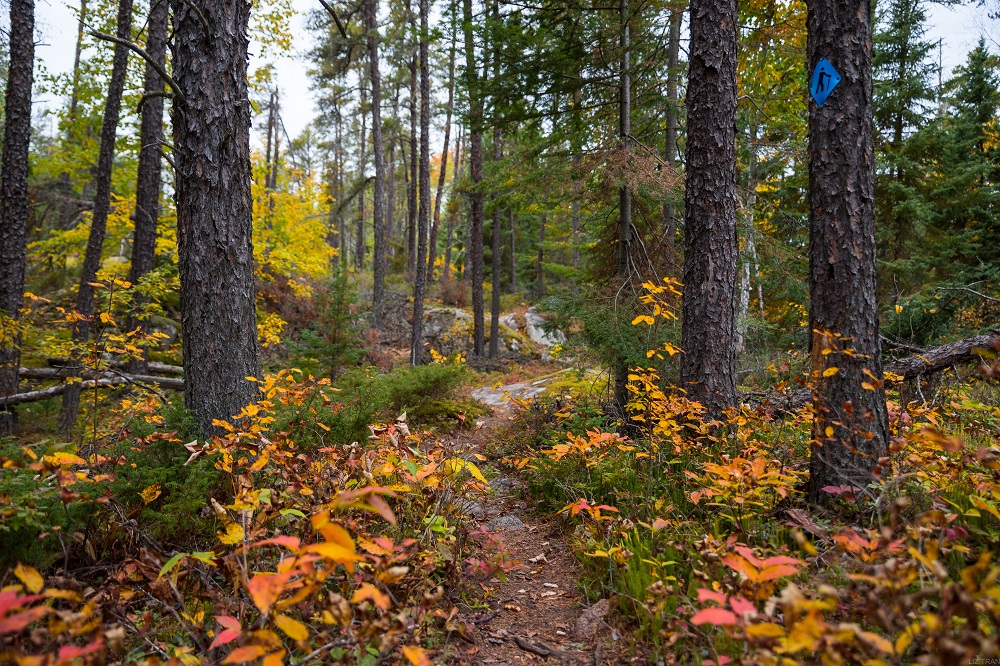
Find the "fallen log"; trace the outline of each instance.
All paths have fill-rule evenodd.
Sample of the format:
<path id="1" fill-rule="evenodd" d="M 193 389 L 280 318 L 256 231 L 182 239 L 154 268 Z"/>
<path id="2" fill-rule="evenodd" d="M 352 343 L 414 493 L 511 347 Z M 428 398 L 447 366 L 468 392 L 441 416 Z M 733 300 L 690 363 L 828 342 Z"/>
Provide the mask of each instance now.
<path id="1" fill-rule="evenodd" d="M 957 365 L 981 360 L 980 352 L 984 350 L 1000 350 L 1000 332 L 990 332 L 925 350 L 891 362 L 884 366 L 883 371 L 889 378 L 886 383 L 901 382 L 936 373 Z M 789 412 L 799 410 L 812 400 L 812 391 L 808 388 L 802 388 L 787 393 L 769 396 L 767 400 L 780 411 Z"/>
<path id="2" fill-rule="evenodd" d="M 183 379 L 170 378 L 142 375 L 131 375 L 123 374 L 105 374 L 95 379 L 88 379 L 80 382 L 81 390 L 85 390 L 97 388 L 110 388 L 127 384 L 146 385 L 151 385 L 174 390 L 183 390 Z M 64 383 L 51 387 L 12 395 L 0 398 L 0 406 L 12 405 L 43 400 L 62 394 L 66 391 L 68 384 Z M 50 375 L 41 379 L 55 378 Z M 22 370 L 40 370 L 23 368 Z"/>

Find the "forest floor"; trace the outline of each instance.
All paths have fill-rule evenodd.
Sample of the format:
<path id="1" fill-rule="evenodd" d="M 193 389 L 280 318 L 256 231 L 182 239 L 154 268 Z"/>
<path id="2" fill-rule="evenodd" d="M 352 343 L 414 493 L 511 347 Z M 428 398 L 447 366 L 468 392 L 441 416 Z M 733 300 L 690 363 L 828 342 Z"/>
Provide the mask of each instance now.
<path id="1" fill-rule="evenodd" d="M 514 473 L 495 477 L 490 484 L 492 492 L 471 499 L 476 506 L 470 506 L 482 528 L 496 536 L 499 549 L 508 565 L 505 582 L 495 577 L 480 587 L 481 610 L 461 619 L 476 628 L 468 634 L 474 646 L 456 653 L 457 663 L 480 664 L 542 664 L 552 659 L 564 664 L 619 664 L 620 636 L 604 619 L 609 609 L 607 600 L 585 600 L 578 584 L 578 563 L 573 553 L 565 523 L 554 516 L 541 515 L 534 511 L 524 481 Z M 493 413 L 480 419 L 472 435 L 458 435 L 454 445 L 462 456 L 494 468 L 503 467 L 495 445 L 499 438 L 512 436 L 511 424 L 517 419 L 513 409 L 488 399 Z M 501 394 L 505 387 L 476 389 L 475 394 Z"/>

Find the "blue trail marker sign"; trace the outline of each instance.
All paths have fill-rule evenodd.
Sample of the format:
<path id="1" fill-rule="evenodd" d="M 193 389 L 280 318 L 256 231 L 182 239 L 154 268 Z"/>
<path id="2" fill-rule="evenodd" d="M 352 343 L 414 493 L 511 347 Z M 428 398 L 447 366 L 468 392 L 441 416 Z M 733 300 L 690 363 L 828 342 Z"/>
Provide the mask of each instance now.
<path id="1" fill-rule="evenodd" d="M 822 107 L 834 89 L 839 83 L 842 77 L 828 60 L 825 57 L 820 59 L 813 71 L 810 81 L 810 93 L 820 108 Z"/>

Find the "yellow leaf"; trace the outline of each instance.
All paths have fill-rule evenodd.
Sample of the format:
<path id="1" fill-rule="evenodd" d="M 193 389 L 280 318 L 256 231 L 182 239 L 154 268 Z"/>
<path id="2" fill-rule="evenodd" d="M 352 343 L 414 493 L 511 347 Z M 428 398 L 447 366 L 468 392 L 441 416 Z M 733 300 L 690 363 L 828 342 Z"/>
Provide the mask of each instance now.
<path id="1" fill-rule="evenodd" d="M 837 374 L 840 368 L 831 366 L 824 370 L 822 374 L 823 377 L 830 377 Z"/>
<path id="2" fill-rule="evenodd" d="M 277 614 L 274 619 L 278 628 L 290 638 L 296 641 L 303 641 L 309 638 L 309 632 L 306 626 L 297 620 L 285 615 Z"/>
<path id="3" fill-rule="evenodd" d="M 30 593 L 36 594 L 40 592 L 44 585 L 44 579 L 36 569 L 26 565 L 18 564 L 15 568 L 14 572 L 16 577 L 22 582 Z"/>
<path id="4" fill-rule="evenodd" d="M 834 433 L 834 430 L 832 426 L 826 426 L 825 431 L 824 430 L 826 437 L 832 437 Z"/>
<path id="5" fill-rule="evenodd" d="M 404 646 L 402 649 L 404 655 L 412 666 L 432 666 L 432 662 L 424 649 L 414 646 Z"/>
<path id="6" fill-rule="evenodd" d="M 898 314 L 902 313 L 903 309 L 903 307 L 902 306 L 897 304 L 895 307 L 895 311 L 897 315 Z"/>
<path id="7" fill-rule="evenodd" d="M 748 637 L 772 637 L 776 638 L 785 636 L 785 629 L 779 625 L 772 623 L 762 623 L 760 624 L 753 624 L 746 627 L 745 632 Z"/>
<path id="8" fill-rule="evenodd" d="M 305 550 L 308 552 L 315 552 L 324 558 L 344 565 L 349 571 L 353 571 L 353 563 L 361 559 L 355 553 L 341 545 L 330 541 L 324 543 L 309 545 Z"/>
<path id="9" fill-rule="evenodd" d="M 266 465 L 269 460 L 269 453 L 265 450 L 249 469 L 253 472 L 254 471 L 259 471 Z"/>
<path id="10" fill-rule="evenodd" d="M 232 545 L 238 543 L 244 539 L 245 534 L 242 526 L 237 523 L 229 523 L 226 527 L 226 533 L 217 533 L 217 536 L 220 542 L 227 545 Z"/>
<path id="11" fill-rule="evenodd" d="M 473 477 L 482 482 L 486 483 L 487 481 L 484 476 L 476 465 L 470 461 L 467 461 L 465 464 L 466 469 L 468 470 Z"/>
<path id="12" fill-rule="evenodd" d="M 161 495 L 162 492 L 160 484 L 153 484 L 140 492 L 140 496 L 142 499 L 144 504 L 149 504 Z"/>
<path id="13" fill-rule="evenodd" d="M 43 460 L 49 464 L 62 465 L 85 465 L 86 461 L 78 456 L 64 452 L 56 452 L 52 454 L 43 456 Z"/>

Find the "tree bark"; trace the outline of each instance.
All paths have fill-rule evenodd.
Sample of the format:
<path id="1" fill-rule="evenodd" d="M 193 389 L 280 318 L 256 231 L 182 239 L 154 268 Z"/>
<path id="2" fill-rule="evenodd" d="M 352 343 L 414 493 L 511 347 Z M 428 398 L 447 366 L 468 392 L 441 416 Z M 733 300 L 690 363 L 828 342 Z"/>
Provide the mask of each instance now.
<path id="1" fill-rule="evenodd" d="M 516 229 L 514 212 L 512 207 L 508 207 L 508 220 L 510 232 L 509 234 L 510 252 L 510 289 L 512 293 L 517 291 L 516 260 Z"/>
<path id="2" fill-rule="evenodd" d="M 123 44 L 115 44 L 112 71 L 108 86 L 108 93 L 104 112 L 96 176 L 96 188 L 91 226 L 81 272 L 81 280 L 74 309 L 80 318 L 74 326 L 72 337 L 75 344 L 82 345 L 88 340 L 91 320 L 95 312 L 95 288 L 91 285 L 97 278 L 110 208 L 112 173 L 116 135 L 127 68 L 128 49 Z M 76 422 L 79 410 L 80 384 L 71 384 L 64 393 L 58 424 L 58 432 L 65 438 Z M 116 36 L 123 40 L 131 40 L 132 0 L 119 0 L 116 24 Z M 73 364 L 77 373 L 81 367 L 76 359 Z"/>
<path id="3" fill-rule="evenodd" d="M 412 273 L 415 269 L 416 263 L 417 205 L 418 169 L 417 147 L 418 139 L 417 129 L 418 111 L 417 107 L 418 59 L 418 53 L 414 53 L 410 66 L 411 77 L 410 90 L 410 136 L 409 140 L 410 174 L 408 197 L 406 241 L 407 253 L 407 270 Z"/>
<path id="4" fill-rule="evenodd" d="M 364 16 L 368 49 L 372 99 L 372 137 L 375 174 L 373 198 L 373 316 L 376 328 L 382 323 L 386 270 L 387 266 L 386 235 L 384 202 L 386 177 L 382 135 L 381 110 L 381 77 L 379 67 L 377 16 L 378 0 L 365 0 Z"/>
<path id="5" fill-rule="evenodd" d="M 31 110 L 34 56 L 34 0 L 10 0 L 9 62 L 5 98 L 5 118 L 2 160 L 0 164 L 0 399 L 17 393 L 20 361 L 20 323 L 26 265 L 26 233 L 29 210 L 28 191 L 28 171 L 31 130 Z M 0 436 L 13 434 L 17 427 L 17 413 L 12 407 L 4 406 L 0 411 Z"/>
<path id="6" fill-rule="evenodd" d="M 157 227 L 161 189 L 161 146 L 163 139 L 163 97 L 157 93 L 163 93 L 165 84 L 150 63 L 145 63 L 144 90 L 148 96 L 142 105 L 140 132 L 140 147 L 136 189 L 136 206 L 133 214 L 134 227 L 131 264 L 128 279 L 133 285 L 154 268 Z M 168 26 L 168 7 L 165 0 L 153 3 L 147 23 L 146 53 L 161 67 L 165 66 L 166 41 Z M 149 333 L 148 319 L 140 316 L 138 312 L 147 300 L 134 291 L 133 308 L 128 325 L 129 330 L 138 330 L 141 336 Z M 148 349 L 143 347 L 141 356 L 128 364 L 128 372 L 143 375 L 148 373 Z"/>
<path id="7" fill-rule="evenodd" d="M 428 33 L 429 0 L 419 0 L 420 26 L 419 58 L 420 66 L 420 145 L 418 237 L 415 271 L 414 303 L 412 332 L 411 365 L 418 365 L 422 363 L 423 341 L 423 304 L 427 275 L 426 258 L 430 200 L 429 136 L 430 132 L 430 74 L 429 70 Z"/>
<path id="8" fill-rule="evenodd" d="M 491 310 L 489 356 L 496 359 L 499 354 L 499 322 L 500 316 L 502 283 L 501 272 L 502 261 L 501 236 L 501 212 L 497 196 L 493 195 L 492 227 L 491 234 Z M 493 159 L 495 165 L 502 159 L 501 140 L 501 132 L 495 125 L 493 133 Z"/>
<path id="9" fill-rule="evenodd" d="M 449 68 L 448 101 L 446 109 L 446 118 L 443 149 L 440 170 L 434 202 L 433 219 L 430 235 L 427 274 L 427 280 L 432 282 L 434 273 L 434 266 L 436 259 L 437 242 L 442 196 L 446 178 L 451 125 L 454 102 L 455 58 L 455 46 L 456 40 L 455 27 L 453 22 L 452 43 L 449 54 Z"/>
<path id="10" fill-rule="evenodd" d="M 736 219 L 736 171 L 735 138 L 737 102 L 737 12 L 735 0 L 694 0 L 691 4 L 691 30 L 687 106 L 688 113 L 686 158 L 687 178 L 685 193 L 685 242 L 682 338 L 681 382 L 689 398 L 705 405 L 709 418 L 719 418 L 724 408 L 736 404 L 735 344 L 736 340 L 736 294 L 738 246 Z"/>
<path id="11" fill-rule="evenodd" d="M 631 144 L 631 102 L 629 1 L 620 0 L 619 11 L 620 32 L 619 37 L 619 46 L 621 51 L 619 89 L 619 127 L 620 143 L 624 161 L 628 161 Z M 617 274 L 619 281 L 624 284 L 631 279 L 630 261 L 633 229 L 632 214 L 632 195 L 629 183 L 623 182 L 619 188 L 619 236 L 618 240 L 619 252 Z M 626 358 L 619 358 L 615 364 L 615 377 L 612 410 L 615 414 L 624 415 L 628 397 L 627 387 L 628 365 Z M 541 248 L 539 248 L 539 286 L 541 281 Z"/>
<path id="12" fill-rule="evenodd" d="M 201 22 L 186 0 L 171 0 L 174 19 L 173 48 L 174 77 L 187 102 L 173 104 L 173 122 L 176 151 L 176 203 L 177 215 L 185 387 L 185 402 L 203 436 L 216 432 L 213 419 L 230 420 L 260 395 L 256 384 L 246 377 L 261 377 L 256 328 L 249 135 L 251 115 L 247 86 L 247 32 L 250 4 L 247 0 L 201 0 L 198 5 L 212 32 L 206 35 Z"/>
<path id="13" fill-rule="evenodd" d="M 442 283 L 447 282 L 450 278 L 455 218 L 458 210 L 458 206 L 449 206 L 446 237 L 444 260 L 442 275 Z M 457 197 L 459 194 L 456 187 L 460 177 L 462 168 L 462 147 L 464 140 L 464 127 L 460 124 L 458 137 L 456 142 L 455 159 L 452 182 L 451 197 Z"/>
<path id="14" fill-rule="evenodd" d="M 469 97 L 470 119 L 470 157 L 472 188 L 470 196 L 471 204 L 471 213 L 468 237 L 466 241 L 466 263 L 470 265 L 469 277 L 471 282 L 474 328 L 474 355 L 483 356 L 485 339 L 484 321 L 483 283 L 483 194 L 479 186 L 482 179 L 482 135 L 483 107 L 480 95 L 478 74 L 473 37 L 473 17 L 471 0 L 463 0 L 463 27 L 465 47 L 467 84 Z"/>
<path id="15" fill-rule="evenodd" d="M 757 198 L 756 190 L 757 184 L 757 128 L 755 120 L 751 120 L 748 139 L 749 159 L 748 157 L 746 212 L 744 220 L 744 242 L 741 260 L 740 286 L 737 317 L 737 352 L 744 352 L 748 327 L 749 305 L 753 277 L 757 277 L 758 292 L 761 296 L 759 280 L 757 273 L 757 256 L 755 244 L 755 209 Z"/>
<path id="16" fill-rule="evenodd" d="M 355 267 L 359 272 L 363 270 L 365 265 L 366 246 L 365 225 L 365 188 L 363 184 L 358 194 L 358 218 L 355 230 L 355 246 L 354 253 Z M 359 72 L 360 85 L 359 86 L 361 123 L 359 145 L 359 167 L 358 176 L 362 182 L 365 182 L 367 161 L 367 130 L 366 126 L 367 116 L 364 111 L 367 98 L 363 72 Z"/>
<path id="17" fill-rule="evenodd" d="M 810 323 L 814 413 L 810 467 L 810 499 L 820 503 L 832 497 L 821 488 L 845 484 L 865 489 L 872 480 L 880 458 L 886 455 L 888 443 L 888 421 L 883 389 L 868 390 L 862 385 L 871 381 L 865 371 L 882 378 L 876 287 L 875 211 L 874 205 L 875 169 L 872 93 L 872 42 L 871 5 L 867 3 L 838 3 L 827 0 L 811 0 L 808 4 L 808 61 L 811 72 L 821 57 L 827 57 L 843 78 L 822 108 L 811 100 L 809 108 L 810 256 Z"/>
<path id="18" fill-rule="evenodd" d="M 389 256 L 394 256 L 393 240 L 395 236 L 395 210 L 396 200 L 395 196 L 396 162 L 395 152 L 396 146 L 396 135 L 398 131 L 399 114 L 398 113 L 399 87 L 397 82 L 394 90 L 391 128 L 389 140 L 388 161 L 386 165 L 386 203 L 385 210 L 386 250 Z"/>
<path id="19" fill-rule="evenodd" d="M 664 149 L 664 161 L 671 171 L 676 171 L 677 149 L 677 134 L 679 109 L 678 102 L 678 61 L 683 12 L 673 7 L 669 22 L 667 74 L 667 101 Z M 669 198 L 663 205 L 664 233 L 668 253 L 672 264 L 674 260 L 677 218 L 673 203 Z"/>

